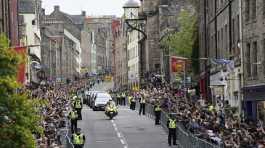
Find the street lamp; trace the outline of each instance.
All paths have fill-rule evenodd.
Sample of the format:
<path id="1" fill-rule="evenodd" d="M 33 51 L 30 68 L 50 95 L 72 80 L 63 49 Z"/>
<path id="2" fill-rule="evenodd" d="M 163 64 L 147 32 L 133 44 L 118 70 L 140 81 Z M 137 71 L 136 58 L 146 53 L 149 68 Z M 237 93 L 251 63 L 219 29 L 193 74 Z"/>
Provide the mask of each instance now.
<path id="1" fill-rule="evenodd" d="M 147 36 L 143 28 L 142 29 L 142 24 L 146 21 L 146 17 L 140 16 L 139 17 L 139 12 L 140 4 L 138 0 L 128 0 L 123 7 L 124 9 L 124 19 L 126 24 L 132 31 L 134 30 L 139 32 L 142 34 L 142 38 L 138 40 L 139 46 L 139 50 L 140 52 L 138 52 L 139 54 L 139 72 L 140 76 L 139 79 L 141 83 L 141 78 L 143 74 L 143 69 L 142 71 L 143 62 L 142 64 L 143 58 L 141 52 L 142 51 L 144 46 L 145 41 L 147 38 Z"/>

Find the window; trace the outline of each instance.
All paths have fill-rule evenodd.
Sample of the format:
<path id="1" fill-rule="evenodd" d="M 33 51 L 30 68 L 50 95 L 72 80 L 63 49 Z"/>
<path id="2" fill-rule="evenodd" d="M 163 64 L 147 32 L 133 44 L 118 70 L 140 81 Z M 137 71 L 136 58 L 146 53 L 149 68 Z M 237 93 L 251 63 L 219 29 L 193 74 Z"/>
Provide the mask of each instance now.
<path id="1" fill-rule="evenodd" d="M 247 64 L 246 62 L 246 68 L 247 76 L 250 77 L 251 75 L 251 69 L 250 54 L 250 43 L 247 43 L 246 48 L 246 60 Z"/>
<path id="2" fill-rule="evenodd" d="M 258 60 L 257 54 L 258 56 L 257 51 L 258 53 L 257 46 L 257 42 L 255 42 L 257 41 L 253 42 L 253 55 L 252 53 L 253 57 L 252 56 L 253 60 L 253 64 L 252 62 L 253 66 L 253 77 L 257 77 L 257 65 L 258 67 L 257 62 L 257 58 Z"/>
<path id="3" fill-rule="evenodd" d="M 241 41 L 240 40 L 240 19 L 238 14 L 237 16 L 237 42 Z"/>
<path id="4" fill-rule="evenodd" d="M 217 46 L 218 47 L 217 50 L 217 58 L 221 58 L 220 51 L 220 31 L 218 31 L 218 35 Z"/>
<path id="5" fill-rule="evenodd" d="M 224 41 L 225 47 L 224 45 L 225 51 L 229 51 L 228 48 L 228 26 L 226 23 L 225 28 L 225 34 Z M 224 52 L 227 53 L 229 52 Z"/>
<path id="6" fill-rule="evenodd" d="M 224 54 L 223 56 L 224 52 L 224 47 L 223 49 L 224 45 L 224 40 L 223 33 L 224 31 L 223 30 L 225 29 L 221 28 L 221 48 L 220 46 L 221 52 L 221 58 L 224 58 Z"/>
<path id="7" fill-rule="evenodd" d="M 256 19 L 256 0 L 251 0 L 252 2 L 252 18 L 253 20 Z"/>
<path id="8" fill-rule="evenodd" d="M 246 10 L 245 15 L 246 15 L 245 18 L 246 16 L 246 21 L 249 21 L 250 13 L 250 0 L 245 0 L 245 10 L 246 8 L 245 12 Z"/>
<path id="9" fill-rule="evenodd" d="M 235 19 L 232 19 L 232 45 L 234 48 L 235 42 Z"/>

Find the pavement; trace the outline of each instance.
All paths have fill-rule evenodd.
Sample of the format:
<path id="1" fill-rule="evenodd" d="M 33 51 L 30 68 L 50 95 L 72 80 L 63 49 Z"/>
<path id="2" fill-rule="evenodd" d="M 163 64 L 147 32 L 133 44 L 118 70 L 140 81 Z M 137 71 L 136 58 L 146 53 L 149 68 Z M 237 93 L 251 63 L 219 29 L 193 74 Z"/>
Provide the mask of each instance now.
<path id="1" fill-rule="evenodd" d="M 94 111 L 86 106 L 82 111 L 83 120 L 78 122 L 78 127 L 80 127 L 85 135 L 86 139 L 85 148 L 169 148 L 167 142 L 167 134 L 161 126 L 155 126 L 153 120 L 145 116 L 139 116 L 137 112 L 131 110 L 124 106 L 119 106 L 119 113 L 113 120 L 109 120 L 102 111 Z M 107 90 L 113 86 L 112 83 L 102 83 L 94 87 L 94 90 L 102 91 Z"/>

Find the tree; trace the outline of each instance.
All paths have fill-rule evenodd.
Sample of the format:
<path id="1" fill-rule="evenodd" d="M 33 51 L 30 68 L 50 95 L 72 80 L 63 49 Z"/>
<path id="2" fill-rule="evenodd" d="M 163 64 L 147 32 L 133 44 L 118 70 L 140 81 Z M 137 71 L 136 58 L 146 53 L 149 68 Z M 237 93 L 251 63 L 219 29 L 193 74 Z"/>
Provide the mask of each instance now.
<path id="1" fill-rule="evenodd" d="M 178 22 L 178 27 L 179 27 L 178 31 L 168 35 L 162 41 L 162 46 L 166 49 L 170 49 L 170 55 L 174 55 L 184 57 L 191 59 L 192 65 L 192 70 L 193 74 L 197 74 L 199 71 L 199 49 L 198 18 L 197 14 L 189 10 L 182 10 L 178 16 L 177 18 Z M 195 11 L 196 12 L 198 11 L 198 1 L 196 0 L 189 0 L 192 5 Z"/>
<path id="2" fill-rule="evenodd" d="M 181 56 L 185 57 L 190 58 L 192 54 L 192 50 L 194 42 L 194 34 L 196 27 L 195 28 L 196 20 L 196 16 L 195 16 L 188 11 L 186 10 L 182 10 L 177 18 L 179 25 L 179 30 L 176 32 L 170 35 L 169 35 L 162 40 L 162 45 L 167 48 L 169 48 L 172 54 L 174 55 Z"/>
<path id="3" fill-rule="evenodd" d="M 9 41 L 4 35 L 0 35 L 0 130 L 0 147 L 7 148 L 35 148 L 35 141 L 33 133 L 38 134 L 42 134 L 42 129 L 39 125 L 41 117 L 38 115 L 39 102 L 35 100 L 31 99 L 27 93 L 17 93 L 16 90 L 21 87 L 16 81 L 17 67 L 20 62 L 21 62 L 22 58 L 17 55 L 14 50 L 9 48 Z"/>

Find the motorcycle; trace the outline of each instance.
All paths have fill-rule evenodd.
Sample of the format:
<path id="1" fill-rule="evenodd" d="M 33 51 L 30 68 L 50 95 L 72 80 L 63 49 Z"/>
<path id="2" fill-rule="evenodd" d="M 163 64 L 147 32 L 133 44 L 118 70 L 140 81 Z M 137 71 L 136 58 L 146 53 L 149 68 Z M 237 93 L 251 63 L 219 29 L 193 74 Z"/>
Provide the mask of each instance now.
<path id="1" fill-rule="evenodd" d="M 108 116 L 111 121 L 118 113 L 116 107 L 107 107 L 106 112 L 105 111 L 106 116 Z"/>

